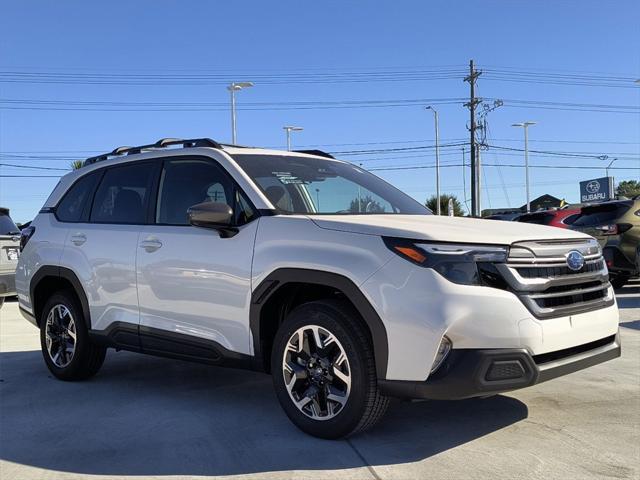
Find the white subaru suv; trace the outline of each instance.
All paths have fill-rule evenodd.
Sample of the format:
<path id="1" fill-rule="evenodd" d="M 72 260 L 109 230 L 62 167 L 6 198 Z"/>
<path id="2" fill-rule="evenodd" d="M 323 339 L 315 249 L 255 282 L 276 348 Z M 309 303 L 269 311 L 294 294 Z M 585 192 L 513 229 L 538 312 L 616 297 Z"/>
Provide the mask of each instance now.
<path id="1" fill-rule="evenodd" d="M 22 237 L 16 282 L 21 313 L 40 330 L 43 355 L 49 371 L 62 380 L 83 380 L 98 373 L 107 347 L 271 373 L 278 400 L 293 423 L 312 435 L 327 438 L 343 437 L 370 427 L 383 416 L 390 398 L 458 399 L 496 394 L 539 383 L 619 356 L 618 311 L 601 252 L 595 239 L 577 232 L 536 225 L 437 216 L 399 190 L 361 168 L 319 151 L 287 152 L 223 145 L 209 139 L 164 139 L 148 146 L 124 147 L 85 161 L 83 167 L 63 177 Z"/>

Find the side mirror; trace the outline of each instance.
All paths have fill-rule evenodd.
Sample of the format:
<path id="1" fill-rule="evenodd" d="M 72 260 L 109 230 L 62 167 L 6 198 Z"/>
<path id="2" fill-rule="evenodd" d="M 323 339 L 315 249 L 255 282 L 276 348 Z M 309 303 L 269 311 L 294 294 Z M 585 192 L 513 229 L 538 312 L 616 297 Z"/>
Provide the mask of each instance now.
<path id="1" fill-rule="evenodd" d="M 233 236 L 238 232 L 237 228 L 232 226 L 233 212 L 232 208 L 228 205 L 224 203 L 210 202 L 204 202 L 190 207 L 187 211 L 188 220 L 191 225 L 199 227 L 214 229 L 219 231 L 221 236 L 225 238 Z"/>

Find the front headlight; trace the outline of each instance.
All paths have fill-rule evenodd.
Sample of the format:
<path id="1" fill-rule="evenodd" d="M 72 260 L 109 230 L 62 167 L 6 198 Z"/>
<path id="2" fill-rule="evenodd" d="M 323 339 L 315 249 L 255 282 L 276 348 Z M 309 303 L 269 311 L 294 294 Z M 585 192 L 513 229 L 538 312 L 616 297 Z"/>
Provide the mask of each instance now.
<path id="1" fill-rule="evenodd" d="M 480 285 L 483 277 L 488 276 L 489 284 L 493 283 L 493 278 L 495 271 L 494 263 L 505 263 L 508 255 L 508 247 L 465 244 L 430 243 L 400 239 L 385 238 L 385 244 L 394 252 L 404 258 L 423 267 L 432 268 L 450 281 L 458 284 L 473 285 Z"/>

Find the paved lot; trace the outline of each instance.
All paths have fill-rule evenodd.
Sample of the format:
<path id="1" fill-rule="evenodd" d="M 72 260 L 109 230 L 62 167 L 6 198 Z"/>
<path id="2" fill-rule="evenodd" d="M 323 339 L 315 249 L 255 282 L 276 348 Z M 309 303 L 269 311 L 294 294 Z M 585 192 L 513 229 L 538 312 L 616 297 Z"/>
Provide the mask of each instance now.
<path id="1" fill-rule="evenodd" d="M 485 399 L 454 402 L 396 402 L 379 428 L 347 441 L 320 441 L 295 430 L 279 407 L 267 376 L 111 351 L 99 376 L 85 383 L 63 383 L 49 376 L 39 352 L 37 331 L 19 316 L 16 303 L 6 303 L 0 316 L 0 479 L 128 477 L 181 478 L 211 476 L 250 476 L 258 478 L 382 478 L 529 479 L 640 478 L 640 282 L 619 291 L 622 322 L 623 358 L 512 394 Z"/>

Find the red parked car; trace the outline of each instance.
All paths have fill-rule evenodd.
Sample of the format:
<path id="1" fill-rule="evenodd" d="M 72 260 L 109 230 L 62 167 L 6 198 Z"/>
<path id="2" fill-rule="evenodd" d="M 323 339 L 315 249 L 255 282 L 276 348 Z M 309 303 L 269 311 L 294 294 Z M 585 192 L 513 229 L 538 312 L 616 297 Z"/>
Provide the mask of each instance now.
<path id="1" fill-rule="evenodd" d="M 529 213 L 521 215 L 516 221 L 521 222 L 538 224 L 558 227 L 561 228 L 568 228 L 580 215 L 581 210 L 578 208 L 574 209 L 550 210 Z"/>

